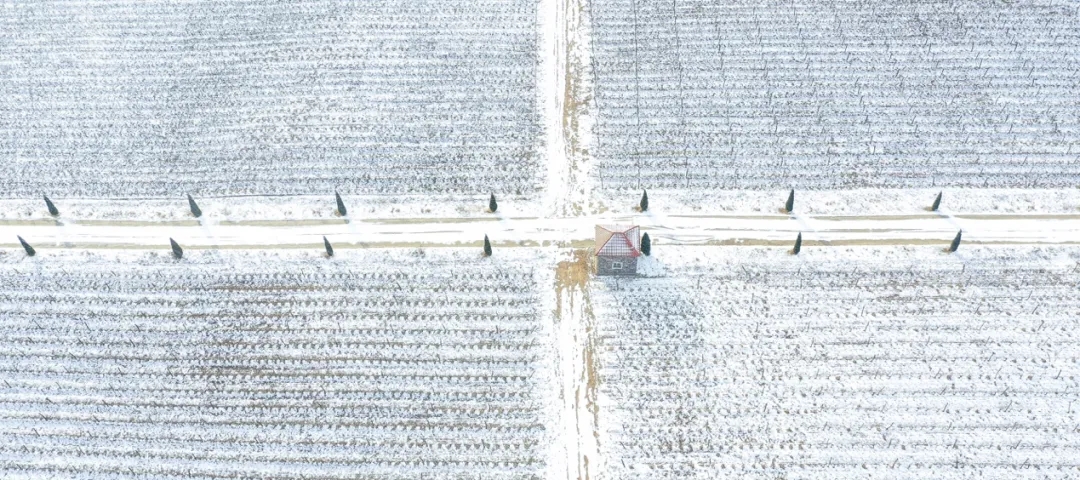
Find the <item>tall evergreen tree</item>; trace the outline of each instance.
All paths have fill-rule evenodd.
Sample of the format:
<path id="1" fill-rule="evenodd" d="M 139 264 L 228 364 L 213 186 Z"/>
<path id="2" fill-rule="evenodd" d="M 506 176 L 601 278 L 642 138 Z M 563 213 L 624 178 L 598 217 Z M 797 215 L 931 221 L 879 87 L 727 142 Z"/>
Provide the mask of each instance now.
<path id="1" fill-rule="evenodd" d="M 794 208 L 795 194 L 793 189 L 791 189 L 787 200 L 785 205 L 785 209 L 788 213 L 792 213 Z"/>
<path id="2" fill-rule="evenodd" d="M 323 236 L 325 250 L 327 256 L 330 257 L 334 256 L 334 252 L 333 248 L 327 238 L 328 237 Z"/>
<path id="3" fill-rule="evenodd" d="M 498 205 L 495 197 L 493 193 L 491 193 L 489 201 L 489 211 L 493 213 L 497 211 L 498 207 Z"/>
<path id="4" fill-rule="evenodd" d="M 24 249 L 27 255 L 31 257 L 36 254 L 36 250 L 25 241 L 21 236 L 17 236 L 20 243 Z"/>
<path id="5" fill-rule="evenodd" d="M 649 206 L 649 202 L 647 194 L 647 190 L 643 190 L 643 194 L 640 201 L 639 205 L 640 211 L 644 212 L 648 210 Z"/>
<path id="6" fill-rule="evenodd" d="M 956 252 L 960 244 L 962 235 L 962 231 L 958 231 L 949 248 L 949 252 Z"/>
<path id="7" fill-rule="evenodd" d="M 937 195 L 935 200 L 932 205 L 931 210 L 934 211 L 938 211 L 942 198 L 942 192 L 939 192 Z"/>
<path id="8" fill-rule="evenodd" d="M 487 235 L 485 235 L 484 240 L 483 250 L 485 256 L 491 256 L 492 254 L 492 248 L 489 239 Z"/>
<path id="9" fill-rule="evenodd" d="M 793 254 L 797 255 L 799 254 L 801 250 L 802 238 L 801 232 L 800 232 L 797 237 L 793 250 Z"/>
<path id="10" fill-rule="evenodd" d="M 181 259 L 183 256 L 183 250 L 177 242 L 170 237 L 170 242 L 172 250 L 173 256 L 177 259 Z"/>
<path id="11" fill-rule="evenodd" d="M 335 193 L 336 202 L 337 206 L 337 210 L 340 216 L 347 216 L 347 209 L 340 195 L 336 191 Z"/>
<path id="12" fill-rule="evenodd" d="M 187 193 L 187 197 L 189 204 L 189 208 L 193 216 L 197 218 L 201 217 L 202 213 L 201 209 L 198 206 L 191 195 Z"/>
<path id="13" fill-rule="evenodd" d="M 55 217 L 60 215 L 60 213 L 57 208 L 53 203 L 47 196 L 48 195 L 43 195 L 49 214 Z"/>
<path id="14" fill-rule="evenodd" d="M 651 255 L 651 240 L 648 233 L 644 233 L 641 239 L 641 251 L 644 255 L 649 256 Z"/>

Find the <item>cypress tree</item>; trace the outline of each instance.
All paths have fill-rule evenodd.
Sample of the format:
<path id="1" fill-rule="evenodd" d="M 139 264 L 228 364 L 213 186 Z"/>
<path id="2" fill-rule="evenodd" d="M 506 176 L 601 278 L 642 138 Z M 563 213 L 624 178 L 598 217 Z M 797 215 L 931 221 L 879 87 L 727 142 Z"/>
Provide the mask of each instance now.
<path id="1" fill-rule="evenodd" d="M 45 203 L 46 203 L 48 211 L 53 217 L 59 216 L 59 211 L 53 203 L 47 196 L 48 195 L 43 195 Z"/>
<path id="2" fill-rule="evenodd" d="M 641 251 L 644 255 L 649 256 L 651 255 L 651 240 L 648 233 L 644 233 L 641 239 Z"/>
<path id="3" fill-rule="evenodd" d="M 942 196 L 942 192 L 939 192 L 935 200 L 932 205 L 931 210 L 934 211 L 938 211 L 941 202 Z"/>
<path id="4" fill-rule="evenodd" d="M 181 259 L 183 256 L 183 250 L 177 242 L 170 237 L 170 241 L 173 255 L 176 259 Z"/>
<path id="5" fill-rule="evenodd" d="M 794 208 L 795 194 L 793 189 L 791 189 L 787 200 L 785 205 L 785 209 L 788 213 L 792 213 Z"/>
<path id="6" fill-rule="evenodd" d="M 36 250 L 25 241 L 21 236 L 17 236 L 20 243 L 26 252 L 27 256 L 32 257 L 36 254 Z"/>
<path id="7" fill-rule="evenodd" d="M 491 193 L 489 201 L 489 211 L 493 213 L 497 211 L 498 207 L 498 205 L 495 197 L 493 193 Z"/>
<path id="8" fill-rule="evenodd" d="M 327 238 L 328 237 L 323 237 L 324 242 L 324 246 L 326 251 L 326 256 L 330 257 L 334 256 L 334 252 L 333 248 Z"/>
<path id="9" fill-rule="evenodd" d="M 801 250 L 802 238 L 801 232 L 800 232 L 797 237 L 793 250 L 793 254 L 797 255 L 799 254 Z"/>
<path id="10" fill-rule="evenodd" d="M 339 194 L 335 192 L 336 201 L 338 214 L 341 216 L 347 216 L 347 209 L 342 199 Z"/>
<path id="11" fill-rule="evenodd" d="M 948 251 L 951 253 L 957 251 L 961 241 L 962 231 L 958 231 L 957 235 L 955 237 L 951 243 Z"/>
<path id="12" fill-rule="evenodd" d="M 647 194 L 647 190 L 643 190 L 643 194 L 640 201 L 639 205 L 640 211 L 644 212 L 648 210 L 649 206 L 649 202 Z"/>
<path id="13" fill-rule="evenodd" d="M 492 255 L 492 250 L 491 245 L 489 239 L 487 235 L 485 235 L 484 240 L 483 250 L 484 252 L 484 256 L 488 256 L 488 257 Z"/>
<path id="14" fill-rule="evenodd" d="M 189 207 L 191 212 L 193 216 L 197 218 L 201 217 L 202 213 L 201 209 L 198 206 L 191 195 L 187 193 L 187 198 L 189 203 Z"/>

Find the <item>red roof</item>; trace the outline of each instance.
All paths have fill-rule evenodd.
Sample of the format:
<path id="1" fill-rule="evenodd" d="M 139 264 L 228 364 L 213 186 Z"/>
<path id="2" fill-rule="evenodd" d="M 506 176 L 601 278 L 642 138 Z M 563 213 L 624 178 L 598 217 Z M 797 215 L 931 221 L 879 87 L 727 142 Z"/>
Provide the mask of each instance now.
<path id="1" fill-rule="evenodd" d="M 637 257 L 641 255 L 640 248 L 639 226 L 597 226 L 598 232 L 598 240 L 603 239 L 609 233 L 611 234 L 597 250 L 596 256 L 615 257 Z"/>

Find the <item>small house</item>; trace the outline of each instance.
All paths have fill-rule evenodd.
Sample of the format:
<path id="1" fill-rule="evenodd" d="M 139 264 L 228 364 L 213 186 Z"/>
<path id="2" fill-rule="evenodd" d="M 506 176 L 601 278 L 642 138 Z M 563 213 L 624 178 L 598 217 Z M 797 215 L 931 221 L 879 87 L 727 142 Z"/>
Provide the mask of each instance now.
<path id="1" fill-rule="evenodd" d="M 637 258 L 641 256 L 639 227 L 631 225 L 596 225 L 595 230 L 595 239 L 598 275 L 637 275 Z"/>

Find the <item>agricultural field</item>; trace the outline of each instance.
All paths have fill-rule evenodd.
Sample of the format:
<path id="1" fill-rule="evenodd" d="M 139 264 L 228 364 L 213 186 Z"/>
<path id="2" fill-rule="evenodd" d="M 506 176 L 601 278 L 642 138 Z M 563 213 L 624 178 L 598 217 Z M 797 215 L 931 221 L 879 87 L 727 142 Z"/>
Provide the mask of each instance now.
<path id="1" fill-rule="evenodd" d="M 1076 478 L 1080 473 L 1075 451 L 1080 442 L 1080 364 L 1080 338 L 1076 333 L 1080 252 L 1076 247 L 970 247 L 948 255 L 933 247 L 841 247 L 806 249 L 797 257 L 775 248 L 655 247 L 647 269 L 652 279 L 596 279 L 592 282 L 599 362 L 599 437 L 606 478 L 786 478 L 823 479 L 864 478 Z"/>
<path id="2" fill-rule="evenodd" d="M 178 262 L 163 252 L 54 252 L 31 258 L 0 251 L 0 453 L 0 469 L 6 477 L 167 478 L 547 478 L 552 438 L 551 336 L 543 301 L 551 285 L 548 255 L 533 249 L 501 252 L 499 257 L 480 258 L 473 250 L 345 250 L 331 260 L 295 251 L 190 251 Z"/>
<path id="3" fill-rule="evenodd" d="M 907 2 L 854 1 L 591 0 L 591 67 L 595 80 L 596 183 L 600 190 L 665 189 L 705 193 L 724 190 L 895 188 L 1075 188 L 1080 179 L 1080 4 L 1066 1 L 975 2 L 966 0 Z"/>
<path id="4" fill-rule="evenodd" d="M 72 2 L 37 0 L 0 3 L 0 476 L 6 478 L 635 479 L 1080 478 L 1080 69 L 1080 3 L 1066 0 L 869 2 L 850 0 L 381 0 Z M 596 277 L 596 225 L 636 225 L 651 234 L 652 256 L 639 257 L 639 277 Z"/>
<path id="5" fill-rule="evenodd" d="M 187 192 L 202 196 L 347 194 L 360 195 L 464 194 L 493 191 L 519 195 L 535 195 L 542 184 L 541 125 L 537 85 L 538 45 L 536 0 L 382 0 L 358 2 L 250 2 L 238 0 L 200 0 L 192 2 L 152 1 L 136 2 L 7 2 L 0 17 L 0 193 L 4 198 L 53 197 L 98 198 L 169 197 Z"/>

